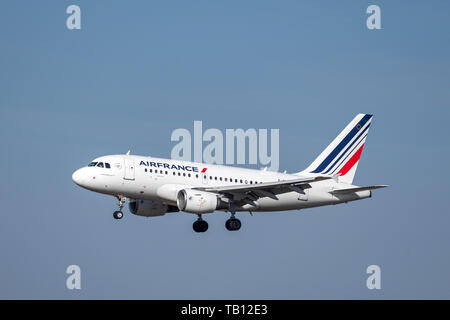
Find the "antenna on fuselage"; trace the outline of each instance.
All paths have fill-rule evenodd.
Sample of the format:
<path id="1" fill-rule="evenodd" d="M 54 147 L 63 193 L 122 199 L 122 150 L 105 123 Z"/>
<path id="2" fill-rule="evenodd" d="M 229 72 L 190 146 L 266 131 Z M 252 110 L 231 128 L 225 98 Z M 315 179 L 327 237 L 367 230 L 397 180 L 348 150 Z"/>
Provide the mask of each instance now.
<path id="1" fill-rule="evenodd" d="M 130 151 L 132 150 L 128 150 L 128 152 L 126 154 L 127 156 L 130 155 Z"/>

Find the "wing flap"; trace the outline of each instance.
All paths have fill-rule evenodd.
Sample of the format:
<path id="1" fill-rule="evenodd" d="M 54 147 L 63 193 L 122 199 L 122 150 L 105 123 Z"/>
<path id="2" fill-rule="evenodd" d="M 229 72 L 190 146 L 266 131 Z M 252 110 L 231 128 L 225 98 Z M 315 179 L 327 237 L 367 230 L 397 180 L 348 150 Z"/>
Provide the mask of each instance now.
<path id="1" fill-rule="evenodd" d="M 307 185 L 307 184 L 324 180 L 331 179 L 333 177 L 325 176 L 319 176 L 311 178 L 303 178 L 272 182 L 261 183 L 249 185 L 247 184 L 243 185 L 231 186 L 209 187 L 205 187 L 195 188 L 194 189 L 206 191 L 210 192 L 223 193 L 237 193 L 253 191 L 259 191 L 272 190 L 278 188 Z"/>

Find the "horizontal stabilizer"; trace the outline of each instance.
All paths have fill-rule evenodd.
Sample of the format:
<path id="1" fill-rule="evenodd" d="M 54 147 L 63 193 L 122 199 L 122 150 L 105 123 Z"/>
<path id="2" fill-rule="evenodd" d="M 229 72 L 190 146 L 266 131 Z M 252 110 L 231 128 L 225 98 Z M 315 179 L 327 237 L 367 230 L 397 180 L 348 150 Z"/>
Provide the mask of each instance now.
<path id="1" fill-rule="evenodd" d="M 376 185 L 372 186 L 362 187 L 357 187 L 351 188 L 334 190 L 329 193 L 336 194 L 344 194 L 356 192 L 361 191 L 370 190 L 388 187 L 388 185 Z"/>

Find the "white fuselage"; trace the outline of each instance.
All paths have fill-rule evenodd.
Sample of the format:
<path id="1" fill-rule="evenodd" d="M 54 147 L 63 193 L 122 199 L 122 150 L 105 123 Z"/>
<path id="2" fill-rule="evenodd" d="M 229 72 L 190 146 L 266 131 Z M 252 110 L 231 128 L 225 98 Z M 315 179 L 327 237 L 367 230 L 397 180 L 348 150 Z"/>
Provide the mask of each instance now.
<path id="1" fill-rule="evenodd" d="M 96 192 L 116 196 L 122 196 L 133 199 L 158 201 L 173 206 L 177 205 L 177 194 L 179 190 L 200 187 L 210 187 L 247 185 L 296 179 L 300 177 L 312 177 L 316 175 L 309 173 L 303 175 L 281 173 L 262 170 L 257 170 L 218 165 L 207 164 L 132 155 L 112 155 L 96 158 L 92 163 L 103 163 L 103 167 L 89 166 L 78 169 L 73 175 L 74 182 L 86 189 Z M 281 193 L 275 199 L 269 196 L 260 198 L 253 204 L 245 204 L 237 208 L 236 211 L 274 211 L 293 210 L 340 203 L 371 197 L 371 192 L 367 190 L 343 195 L 332 195 L 330 191 L 352 187 L 351 185 L 340 182 L 335 179 L 331 179 L 313 183 L 310 188 L 305 189 L 303 194 L 294 191 Z"/>

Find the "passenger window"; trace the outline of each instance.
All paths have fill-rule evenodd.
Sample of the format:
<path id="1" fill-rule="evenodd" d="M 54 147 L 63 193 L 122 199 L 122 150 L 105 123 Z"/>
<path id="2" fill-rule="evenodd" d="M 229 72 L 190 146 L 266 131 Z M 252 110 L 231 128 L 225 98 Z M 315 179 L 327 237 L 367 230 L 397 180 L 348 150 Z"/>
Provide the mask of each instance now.
<path id="1" fill-rule="evenodd" d="M 103 162 L 99 162 L 97 165 L 97 167 L 103 168 L 104 167 Z"/>
<path id="2" fill-rule="evenodd" d="M 166 176 L 168 173 L 168 171 L 165 171 Z"/>
<path id="3" fill-rule="evenodd" d="M 227 178 L 225 176 L 224 181 L 227 182 Z"/>
<path id="4" fill-rule="evenodd" d="M 241 178 L 240 183 L 243 183 L 243 180 Z"/>
<path id="5" fill-rule="evenodd" d="M 147 171 L 146 167 L 145 169 L 144 169 L 146 173 Z"/>
<path id="6" fill-rule="evenodd" d="M 196 178 L 198 178 L 198 174 L 196 174 Z"/>
<path id="7" fill-rule="evenodd" d="M 220 177 L 220 181 L 222 181 L 222 177 Z"/>
<path id="8" fill-rule="evenodd" d="M 239 180 L 235 179 L 235 183 L 239 182 L 237 181 Z"/>
<path id="9" fill-rule="evenodd" d="M 253 184 L 252 180 L 251 182 L 250 180 L 250 184 Z"/>
<path id="10" fill-rule="evenodd" d="M 173 172 L 174 177 L 176 174 L 176 172 Z"/>
<path id="11" fill-rule="evenodd" d="M 181 174 L 182 173 L 178 172 L 178 176 L 181 176 Z"/>

